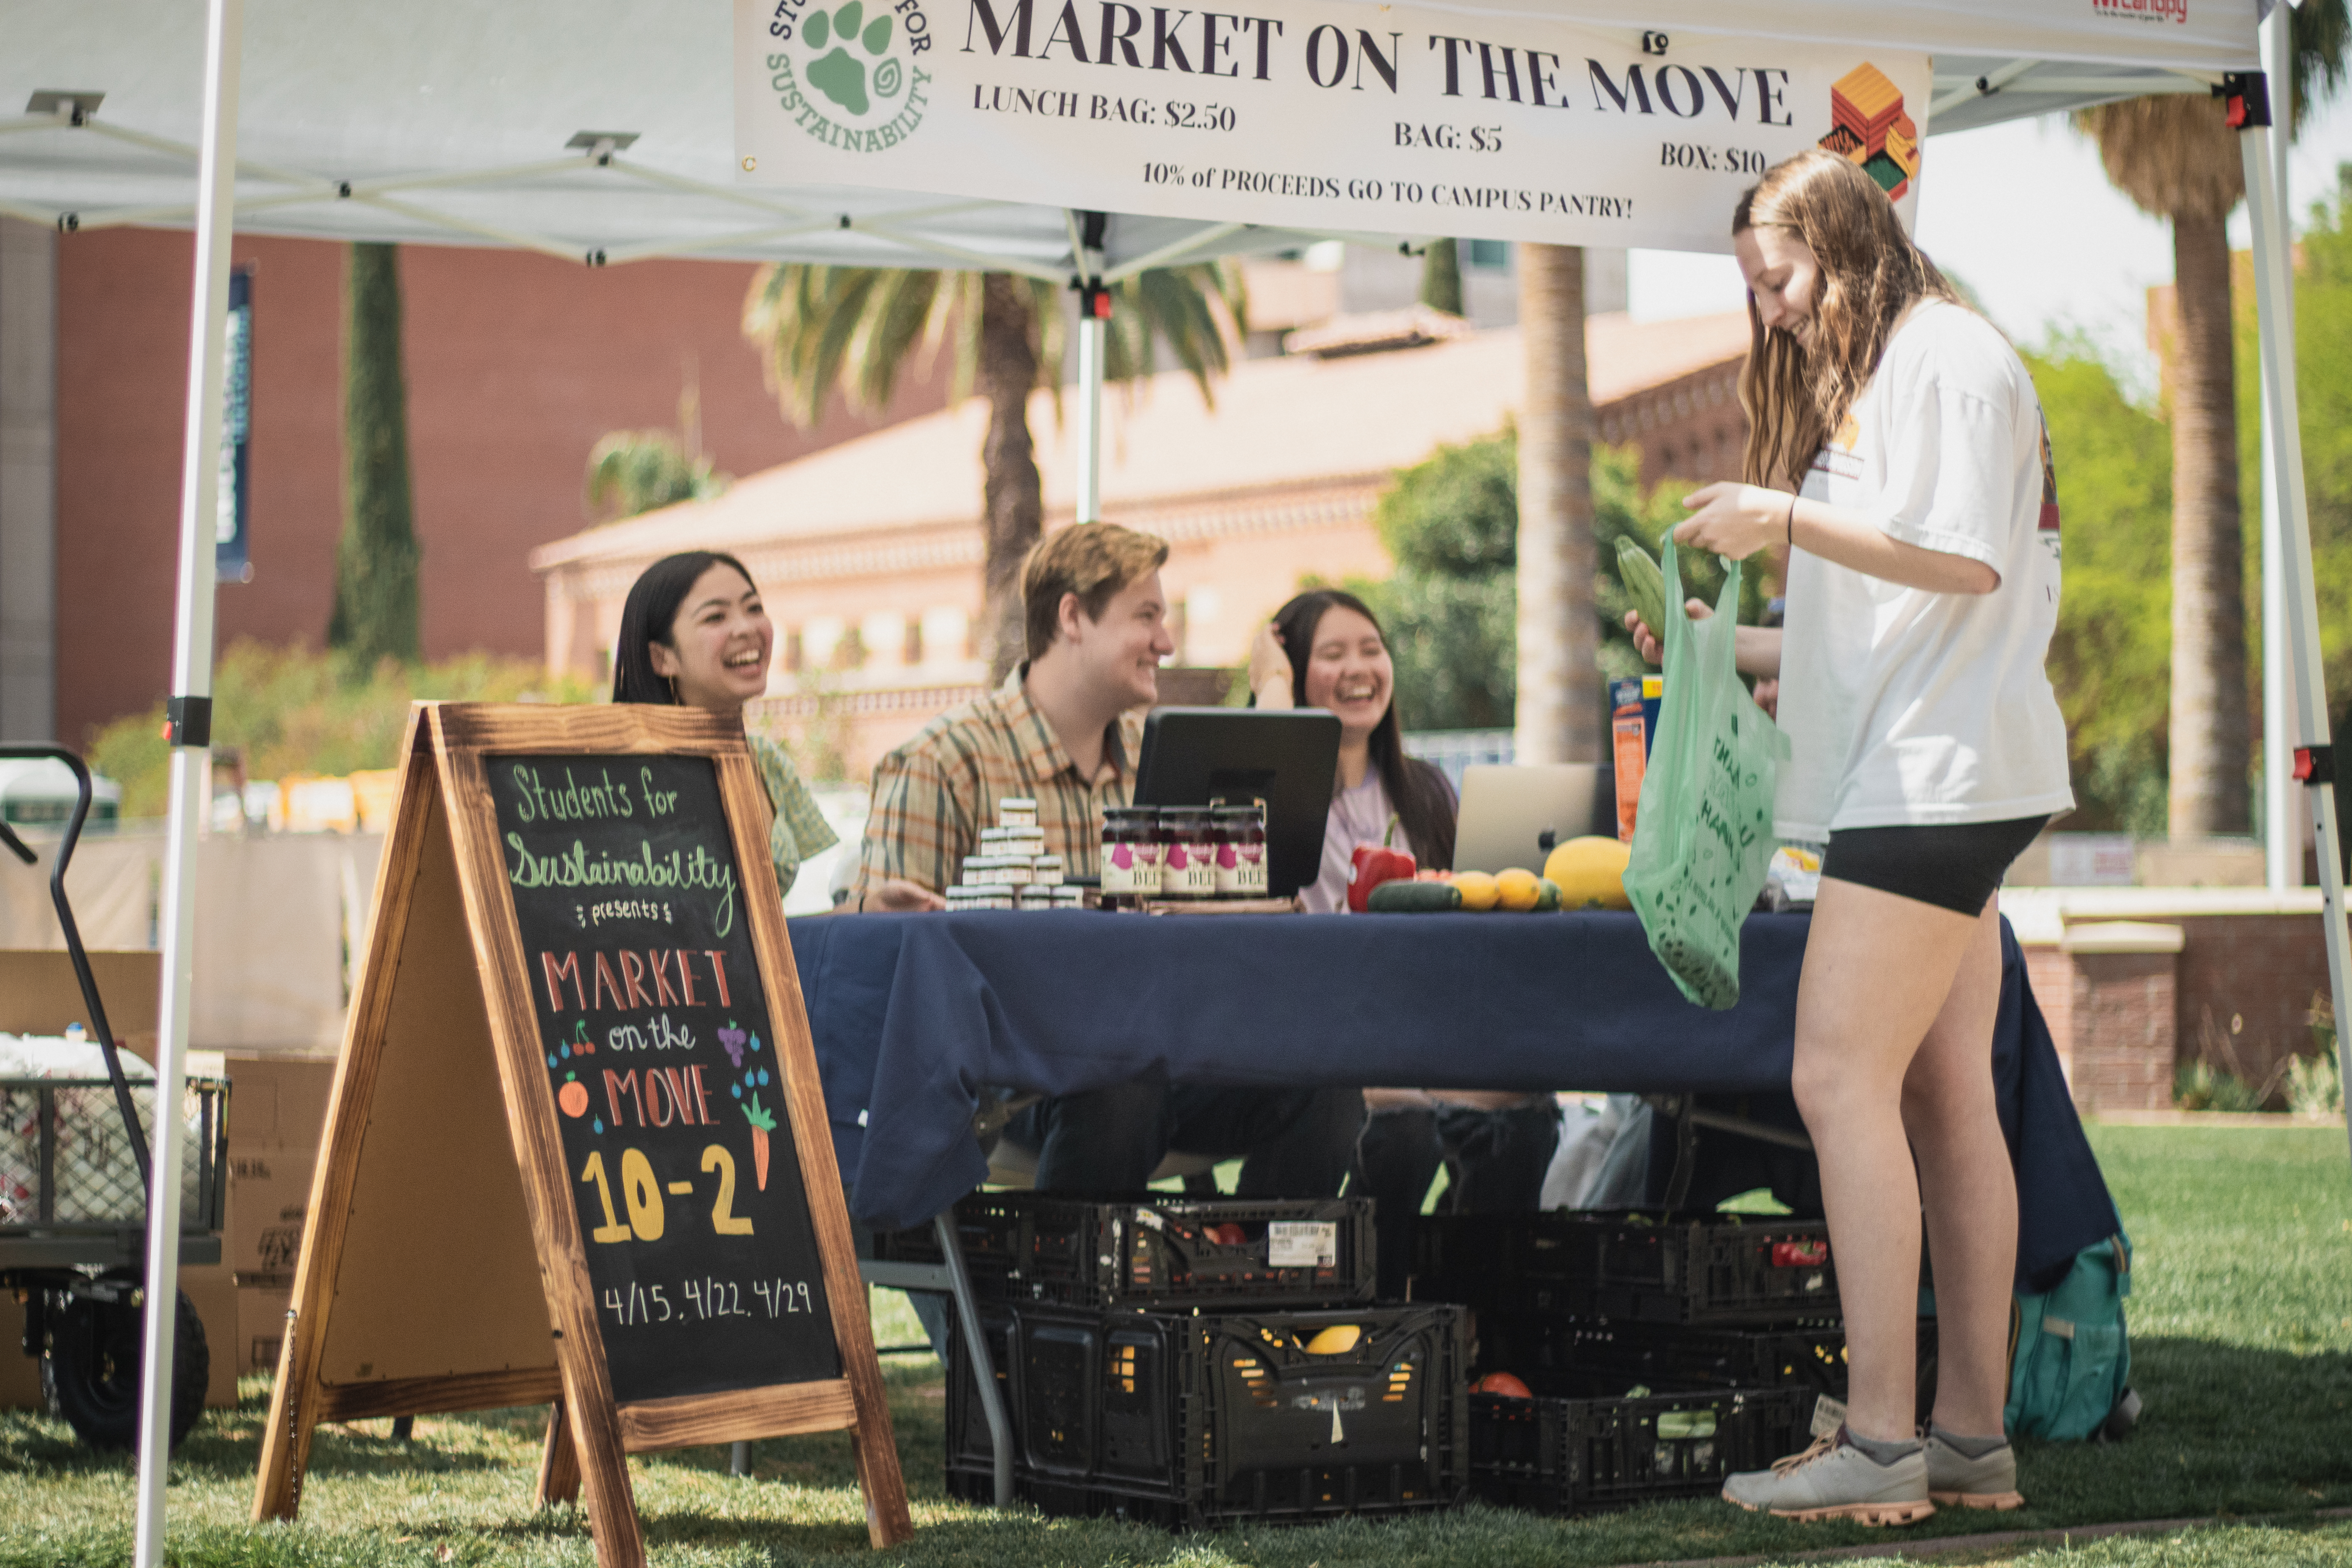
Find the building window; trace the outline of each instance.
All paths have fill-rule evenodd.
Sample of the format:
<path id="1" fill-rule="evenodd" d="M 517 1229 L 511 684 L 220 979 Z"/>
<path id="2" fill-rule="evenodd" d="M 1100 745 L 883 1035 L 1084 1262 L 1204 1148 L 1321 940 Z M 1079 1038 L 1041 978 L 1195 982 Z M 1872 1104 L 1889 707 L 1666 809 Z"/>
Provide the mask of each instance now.
<path id="1" fill-rule="evenodd" d="M 971 657 L 970 618 L 961 606 L 932 606 L 923 611 L 920 617 L 921 645 L 927 658 L 943 664 Z"/>
<path id="2" fill-rule="evenodd" d="M 874 613 L 864 616 L 857 629 L 862 658 L 860 662 L 887 660 L 893 652 L 902 649 L 907 640 L 907 617 L 898 613 L 886 611 Z"/>
<path id="3" fill-rule="evenodd" d="M 1510 248 L 1508 242 L 1483 239 L 1474 239 L 1467 242 L 1467 264 L 1473 268 L 1486 270 L 1508 270 Z"/>
<path id="4" fill-rule="evenodd" d="M 902 663 L 909 668 L 919 667 L 923 661 L 924 642 L 922 626 L 919 619 L 909 617 L 906 620 Z"/>
<path id="5" fill-rule="evenodd" d="M 803 668 L 820 669 L 834 667 L 835 652 L 845 640 L 845 628 L 840 618 L 830 616 L 813 617 L 799 633 L 804 650 Z"/>
<path id="6" fill-rule="evenodd" d="M 803 667 L 803 652 L 802 634 L 798 628 L 792 628 L 785 633 L 782 661 L 784 670 L 789 673 L 798 673 Z"/>

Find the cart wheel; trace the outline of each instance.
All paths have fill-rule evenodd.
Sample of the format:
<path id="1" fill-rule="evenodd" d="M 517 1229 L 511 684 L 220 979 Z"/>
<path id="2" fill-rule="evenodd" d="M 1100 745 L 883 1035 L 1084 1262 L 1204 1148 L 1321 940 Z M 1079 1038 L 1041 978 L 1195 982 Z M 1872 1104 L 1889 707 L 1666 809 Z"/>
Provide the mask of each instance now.
<path id="1" fill-rule="evenodd" d="M 50 1411 L 67 1421 L 84 1441 L 100 1449 L 135 1447 L 138 1434 L 142 1323 L 141 1311 L 126 1300 L 111 1303 L 79 1295 L 52 1305 L 47 1314 L 47 1342 L 40 1361 L 41 1386 Z M 175 1449 L 200 1418 L 209 1377 L 209 1353 L 203 1325 L 188 1295 L 178 1291 L 170 1425 L 171 1446 Z"/>

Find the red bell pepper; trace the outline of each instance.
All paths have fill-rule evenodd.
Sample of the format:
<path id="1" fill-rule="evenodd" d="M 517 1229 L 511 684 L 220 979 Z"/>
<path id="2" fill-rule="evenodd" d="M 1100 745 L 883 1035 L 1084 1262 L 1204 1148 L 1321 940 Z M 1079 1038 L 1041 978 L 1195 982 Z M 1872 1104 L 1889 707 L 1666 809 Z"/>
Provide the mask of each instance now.
<path id="1" fill-rule="evenodd" d="M 1359 845 L 1352 853 L 1347 900 L 1350 911 L 1366 913 L 1368 899 L 1373 888 L 1385 881 L 1414 879 L 1418 863 L 1410 852 L 1391 847 L 1399 820 L 1391 814 L 1381 845 Z"/>

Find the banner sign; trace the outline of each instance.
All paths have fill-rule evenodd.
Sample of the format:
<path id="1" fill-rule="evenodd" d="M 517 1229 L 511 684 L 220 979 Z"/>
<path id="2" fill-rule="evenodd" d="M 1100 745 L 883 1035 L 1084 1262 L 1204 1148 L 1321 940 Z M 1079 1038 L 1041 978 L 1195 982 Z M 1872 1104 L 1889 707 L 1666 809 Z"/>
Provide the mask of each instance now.
<path id="1" fill-rule="evenodd" d="M 216 580 L 232 583 L 249 583 L 253 574 L 249 559 L 250 484 L 249 449 L 252 371 L 252 336 L 251 268 L 234 268 L 229 273 L 223 389 L 224 415 L 218 459 L 215 531 Z"/>
<path id="2" fill-rule="evenodd" d="M 1263 0 L 1246 14 L 1104 0 L 735 0 L 738 177 L 761 184 L 866 186 L 1314 230 L 1727 252 L 1729 218 L 1739 195 L 1771 164 L 1815 144 L 1836 150 L 1868 171 L 1911 221 L 1933 71 L 1927 56 L 1887 49 L 1583 27 L 1537 17 L 1481 17 L 1335 0 Z"/>

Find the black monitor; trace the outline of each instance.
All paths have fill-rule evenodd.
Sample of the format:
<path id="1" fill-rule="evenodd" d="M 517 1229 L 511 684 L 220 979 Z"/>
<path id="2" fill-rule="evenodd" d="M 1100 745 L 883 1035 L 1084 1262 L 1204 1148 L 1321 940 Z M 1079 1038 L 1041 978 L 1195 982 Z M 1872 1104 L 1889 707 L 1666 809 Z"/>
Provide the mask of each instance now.
<path id="1" fill-rule="evenodd" d="M 1153 710 L 1146 720 L 1134 798 L 1137 805 L 1175 806 L 1265 801 L 1266 813 L 1269 891 L 1274 897 L 1290 897 L 1318 878 L 1327 826 L 1336 782 L 1340 723 L 1328 710 L 1169 707 Z"/>

